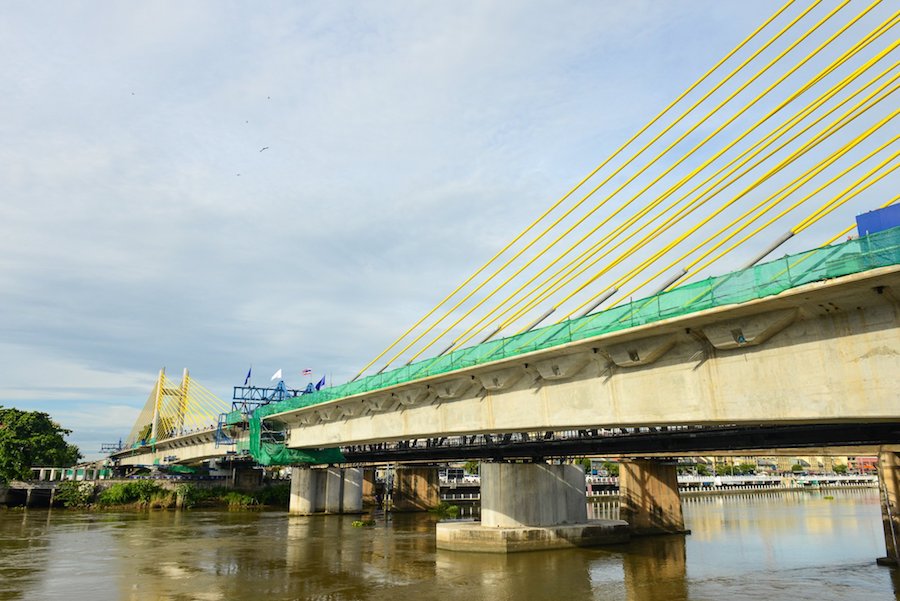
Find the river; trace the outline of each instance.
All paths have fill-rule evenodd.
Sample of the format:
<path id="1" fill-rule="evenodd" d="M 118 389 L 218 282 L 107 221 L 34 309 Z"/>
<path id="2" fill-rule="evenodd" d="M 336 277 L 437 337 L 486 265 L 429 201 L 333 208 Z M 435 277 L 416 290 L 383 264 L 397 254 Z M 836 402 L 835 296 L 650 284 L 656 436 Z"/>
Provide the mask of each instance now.
<path id="1" fill-rule="evenodd" d="M 649 601 L 706 600 L 895 600 L 900 581 L 895 570 L 876 566 L 873 559 L 885 554 L 876 489 L 823 492 L 803 492 L 684 498 L 685 520 L 692 535 L 648 538 L 617 547 L 525 553 L 506 556 L 436 551 L 434 541 L 434 517 L 427 514 L 394 515 L 387 521 L 379 514 L 375 527 L 353 528 L 351 516 L 288 517 L 284 512 L 160 511 L 148 513 L 94 513 L 58 510 L 0 510 L 0 599 L 91 601 L 118 600 L 294 600 L 344 601 L 357 599 L 402 601 L 555 600 Z M 591 511 L 598 517 L 612 509 L 612 505 L 593 505 Z"/>

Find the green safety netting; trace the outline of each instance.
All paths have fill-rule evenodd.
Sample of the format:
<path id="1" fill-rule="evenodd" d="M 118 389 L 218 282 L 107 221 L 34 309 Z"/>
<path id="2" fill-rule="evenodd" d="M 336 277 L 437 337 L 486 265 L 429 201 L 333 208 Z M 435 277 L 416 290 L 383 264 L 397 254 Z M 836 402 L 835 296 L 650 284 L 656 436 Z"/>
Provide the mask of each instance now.
<path id="1" fill-rule="evenodd" d="M 800 285 L 900 263 L 900 226 L 852 240 L 784 257 L 773 261 L 690 284 L 589 315 L 419 361 L 404 367 L 257 408 L 251 418 L 250 452 L 258 460 L 257 455 L 279 457 L 282 452 L 307 453 L 290 449 L 270 453 L 261 447 L 259 420 L 273 414 L 327 402 L 485 363 L 715 307 L 744 302 L 777 294 Z M 229 423 L 237 423 L 245 418 L 238 413 L 229 417 Z"/>
<path id="2" fill-rule="evenodd" d="M 198 468 L 188 466 L 180 465 L 170 465 L 166 467 L 167 471 L 171 473 L 182 474 L 195 474 L 199 472 Z"/>
<path id="3" fill-rule="evenodd" d="M 247 451 L 258 464 L 266 466 L 283 465 L 340 463 L 346 460 L 338 448 L 328 449 L 292 449 L 285 446 L 283 439 L 265 438 L 263 434 L 261 410 L 267 408 L 264 406 L 256 410 L 248 420 L 249 426 L 248 438 L 237 441 L 238 451 Z"/>

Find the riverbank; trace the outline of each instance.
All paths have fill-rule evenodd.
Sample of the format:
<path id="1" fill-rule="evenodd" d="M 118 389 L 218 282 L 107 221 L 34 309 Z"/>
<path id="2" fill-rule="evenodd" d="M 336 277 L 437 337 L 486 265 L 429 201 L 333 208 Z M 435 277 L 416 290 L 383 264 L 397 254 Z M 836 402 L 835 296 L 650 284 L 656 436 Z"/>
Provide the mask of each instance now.
<path id="1" fill-rule="evenodd" d="M 213 508 L 238 509 L 242 510 L 268 508 L 286 509 L 289 501 L 290 485 L 284 482 L 247 489 L 236 489 L 202 483 L 177 483 L 153 480 L 129 480 L 125 481 L 66 481 L 34 487 L 24 483 L 28 488 L 7 488 L 3 501 L 7 507 L 50 507 L 96 511 Z"/>

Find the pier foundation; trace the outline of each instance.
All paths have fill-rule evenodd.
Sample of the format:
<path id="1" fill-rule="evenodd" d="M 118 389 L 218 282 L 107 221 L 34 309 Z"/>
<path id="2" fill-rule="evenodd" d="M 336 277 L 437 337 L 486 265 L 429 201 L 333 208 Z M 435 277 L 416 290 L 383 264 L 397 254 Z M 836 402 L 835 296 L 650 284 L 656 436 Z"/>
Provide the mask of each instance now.
<path id="1" fill-rule="evenodd" d="M 398 511 L 426 511 L 437 507 L 440 503 L 440 486 L 438 468 L 434 467 L 398 467 L 395 472 L 394 483 L 394 489 L 392 494 L 393 510 Z"/>
<path id="2" fill-rule="evenodd" d="M 898 503 L 900 499 L 900 453 L 884 451 L 879 454 L 878 475 L 881 503 L 881 509 L 886 551 L 886 556 L 876 560 L 879 565 L 898 566 L 898 540 L 900 540 L 900 519 Z"/>
<path id="3" fill-rule="evenodd" d="M 292 467 L 289 513 L 299 515 L 308 515 L 320 513 L 358 513 L 362 511 L 362 471 L 356 468 L 341 468 L 333 466 L 325 469 L 314 469 L 307 467 Z"/>
<path id="4" fill-rule="evenodd" d="M 628 524 L 619 520 L 587 520 L 587 514 L 584 472 L 580 467 L 569 465 L 481 463 L 481 523 L 438 523 L 437 528 L 437 548 L 450 550 L 503 553 L 627 542 L 629 537 Z"/>
<path id="5" fill-rule="evenodd" d="M 632 534 L 643 535 L 686 533 L 680 496 L 678 488 L 676 463 L 658 460 L 633 459 L 620 462 L 619 470 L 619 517 L 630 525 Z"/>

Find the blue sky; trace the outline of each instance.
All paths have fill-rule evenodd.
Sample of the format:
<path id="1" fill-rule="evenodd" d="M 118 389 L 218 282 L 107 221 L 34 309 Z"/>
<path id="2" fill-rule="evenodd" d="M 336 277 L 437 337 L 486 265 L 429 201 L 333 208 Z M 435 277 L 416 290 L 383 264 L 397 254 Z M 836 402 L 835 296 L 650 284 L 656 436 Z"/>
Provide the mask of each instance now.
<path id="1" fill-rule="evenodd" d="M 160 367 L 177 376 L 187 366 L 196 379 L 227 401 L 251 363 L 260 384 L 281 367 L 289 385 L 305 385 L 302 368 L 342 383 L 774 11 L 778 4 L 767 2 L 497 1 L 461 3 L 405 2 L 303 2 L 5 3 L 0 9 L 0 77 L 8 84 L 0 98 L 0 304 L 0 405 L 43 410 L 74 432 L 70 439 L 93 457 L 101 444 L 127 435 Z M 798 241 L 793 250 L 818 244 L 872 205 L 878 195 L 862 197 Z"/>

